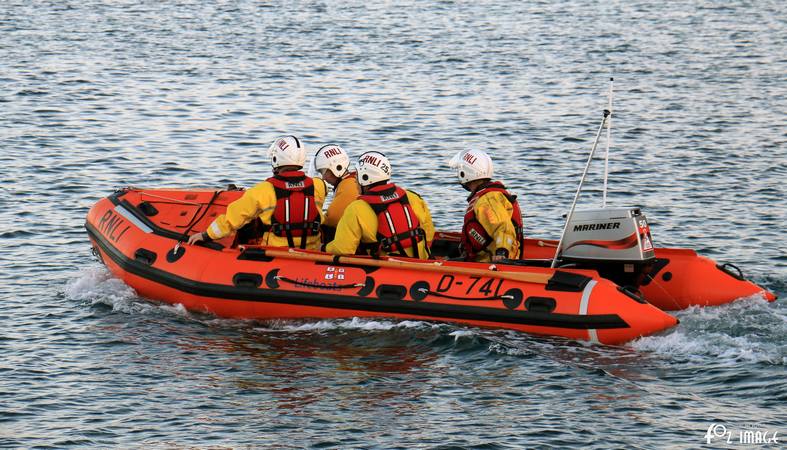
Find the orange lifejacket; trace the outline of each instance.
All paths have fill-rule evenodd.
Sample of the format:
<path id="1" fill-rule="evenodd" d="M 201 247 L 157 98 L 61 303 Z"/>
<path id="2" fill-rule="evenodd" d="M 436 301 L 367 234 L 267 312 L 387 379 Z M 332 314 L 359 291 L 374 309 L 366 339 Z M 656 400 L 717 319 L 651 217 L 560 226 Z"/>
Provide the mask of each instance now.
<path id="1" fill-rule="evenodd" d="M 357 176 L 357 172 L 353 171 L 348 171 L 348 173 L 341 177 L 341 181 L 342 180 L 349 178 L 356 178 Z"/>
<path id="2" fill-rule="evenodd" d="M 277 201 L 271 220 L 271 224 L 265 229 L 277 236 L 287 238 L 289 247 L 295 247 L 294 238 L 299 237 L 300 241 L 299 245 L 302 249 L 306 247 L 308 236 L 319 235 L 320 229 L 321 217 L 314 198 L 314 183 L 312 178 L 308 177 L 301 171 L 290 171 L 277 174 L 266 180 L 273 185 Z"/>
<path id="3" fill-rule="evenodd" d="M 323 242 L 327 243 L 332 241 L 335 238 L 336 228 L 335 226 L 330 226 L 326 224 L 322 224 L 321 226 L 323 237 Z M 345 180 L 350 178 L 355 179 L 356 177 L 356 172 L 349 172 L 340 178 L 340 182 L 332 189 L 336 193 L 339 189 L 339 185 Z M 326 222 L 328 221 L 334 208 L 337 203 L 337 197 L 335 196 L 333 200 L 332 206 L 329 207 L 326 213 Z M 345 208 L 350 204 L 349 203 L 339 204 Z M 357 187 L 357 181 L 356 184 Z"/>
<path id="4" fill-rule="evenodd" d="M 486 193 L 493 192 L 501 192 L 512 205 L 513 208 L 511 220 L 516 230 L 516 237 L 519 242 L 519 251 L 518 255 L 508 255 L 513 259 L 518 259 L 522 257 L 524 245 L 523 225 L 521 211 L 515 195 L 510 194 L 502 183 L 498 182 L 490 182 L 483 185 L 468 197 L 468 206 L 464 218 L 461 245 L 468 260 L 474 260 L 479 253 L 488 247 L 493 240 L 476 217 L 474 206 L 477 200 Z"/>
<path id="5" fill-rule="evenodd" d="M 367 252 L 374 256 L 379 255 L 381 250 L 387 253 L 402 256 L 408 256 L 405 249 L 413 247 L 413 257 L 418 258 L 418 243 L 427 238 L 424 230 L 420 227 L 420 223 L 407 197 L 407 192 L 391 183 L 373 187 L 357 198 L 368 203 L 377 215 L 378 222 L 377 233 L 377 243 L 362 245 Z"/>

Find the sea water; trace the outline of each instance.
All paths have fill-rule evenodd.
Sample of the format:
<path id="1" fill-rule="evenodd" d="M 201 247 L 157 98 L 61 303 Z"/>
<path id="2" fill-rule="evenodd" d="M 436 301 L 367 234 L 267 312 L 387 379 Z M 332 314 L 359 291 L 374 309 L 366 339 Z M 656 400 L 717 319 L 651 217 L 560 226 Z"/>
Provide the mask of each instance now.
<path id="1" fill-rule="evenodd" d="M 0 6 L 0 447 L 297 448 L 615 448 L 780 447 L 784 441 L 754 442 L 755 432 L 787 440 L 787 266 L 785 181 L 787 177 L 787 15 L 781 2 L 698 2 L 316 1 L 279 2 L 8 1 Z M 650 221 L 656 246 L 689 247 L 720 262 L 735 262 L 749 278 L 783 298 L 773 304 L 754 297 L 721 307 L 693 308 L 677 313 L 681 323 L 674 329 L 615 348 L 510 332 L 428 322 L 362 319 L 258 322 L 219 319 L 145 301 L 92 258 L 83 220 L 90 206 L 120 186 L 220 187 L 232 183 L 248 187 L 270 175 L 266 146 L 280 134 L 298 134 L 311 149 L 337 142 L 355 156 L 370 149 L 384 152 L 393 164 L 394 181 L 423 195 L 440 230 L 457 230 L 467 202 L 446 161 L 458 150 L 477 147 L 492 154 L 497 177 L 519 196 L 528 236 L 557 238 L 606 106 L 610 76 L 615 79 L 608 204 L 641 207 Z M 604 132 L 579 207 L 599 207 L 603 188 Z"/>

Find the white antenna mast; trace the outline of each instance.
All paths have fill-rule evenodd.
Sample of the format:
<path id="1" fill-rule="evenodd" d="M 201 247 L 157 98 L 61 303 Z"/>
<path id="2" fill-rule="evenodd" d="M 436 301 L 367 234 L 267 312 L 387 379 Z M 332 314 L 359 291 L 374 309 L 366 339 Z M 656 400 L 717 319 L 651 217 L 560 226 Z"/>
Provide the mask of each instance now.
<path id="1" fill-rule="evenodd" d="M 582 189 L 583 184 L 587 175 L 590 166 L 601 134 L 610 113 L 606 108 L 603 112 L 603 117 L 598 129 L 585 167 L 578 186 L 570 209 L 567 215 L 560 239 L 556 248 L 555 254 L 550 267 L 555 268 L 561 251 L 564 239 L 568 228 L 568 224 L 571 222 L 576 205 Z"/>
<path id="2" fill-rule="evenodd" d="M 614 78 L 610 76 L 610 81 L 608 97 L 608 107 L 609 115 L 607 119 L 606 151 L 605 156 L 604 174 L 603 193 L 602 207 L 605 208 L 607 201 L 607 191 L 609 167 L 609 156 L 611 140 L 611 128 L 612 114 L 613 86 Z"/>

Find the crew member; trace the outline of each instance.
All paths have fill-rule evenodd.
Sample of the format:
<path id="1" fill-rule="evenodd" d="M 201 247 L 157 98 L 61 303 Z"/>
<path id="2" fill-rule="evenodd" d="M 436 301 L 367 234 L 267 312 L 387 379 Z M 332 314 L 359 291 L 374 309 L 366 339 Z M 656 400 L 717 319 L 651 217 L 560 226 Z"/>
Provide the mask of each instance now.
<path id="1" fill-rule="evenodd" d="M 346 152 L 338 145 L 329 144 L 321 147 L 314 156 L 314 167 L 322 179 L 334 188 L 334 196 L 325 214 L 325 218 L 322 224 L 323 241 L 327 243 L 334 239 L 337 225 L 348 205 L 360 196 L 360 188 L 354 171 L 350 171 L 350 161 Z"/>
<path id="2" fill-rule="evenodd" d="M 296 136 L 284 136 L 275 140 L 269 148 L 273 176 L 245 191 L 243 196 L 228 205 L 226 213 L 221 215 L 214 220 L 205 232 L 191 235 L 189 239 L 189 245 L 200 241 L 219 239 L 231 234 L 252 221 L 259 218 L 261 225 L 262 236 L 256 243 L 267 246 L 288 247 L 319 250 L 321 245 L 320 226 L 322 219 L 322 204 L 325 198 L 326 188 L 324 181 L 318 178 L 307 177 L 302 170 L 306 157 L 306 148 Z"/>
<path id="3" fill-rule="evenodd" d="M 464 219 L 461 244 L 464 260 L 481 262 L 500 261 L 508 258 L 521 259 L 524 241 L 521 211 L 515 195 L 510 194 L 502 183 L 491 180 L 493 173 L 492 161 L 488 154 L 478 149 L 458 152 L 449 162 L 449 166 L 457 171 L 457 175 L 462 186 L 470 193 Z"/>
<path id="4" fill-rule="evenodd" d="M 419 195 L 401 188 L 390 182 L 391 172 L 390 162 L 382 153 L 371 151 L 363 154 L 359 157 L 357 165 L 357 178 L 362 194 L 347 207 L 337 226 L 335 239 L 326 245 L 326 251 L 337 255 L 366 254 L 374 256 L 393 255 L 426 259 L 430 257 L 428 248 L 434 235 L 434 228 L 429 210 L 425 202 Z"/>

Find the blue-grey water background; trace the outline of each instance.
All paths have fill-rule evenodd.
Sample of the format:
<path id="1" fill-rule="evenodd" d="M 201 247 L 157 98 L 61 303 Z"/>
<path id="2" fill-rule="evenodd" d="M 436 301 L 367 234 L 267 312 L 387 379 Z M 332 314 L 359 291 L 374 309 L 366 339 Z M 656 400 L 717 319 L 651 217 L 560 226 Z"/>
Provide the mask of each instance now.
<path id="1" fill-rule="evenodd" d="M 787 297 L 786 184 L 787 178 L 787 12 L 779 1 L 605 2 L 410 1 L 392 2 L 326 1 L 5 1 L 0 9 L 0 447 L 423 448 L 625 448 L 702 447 L 709 425 L 787 433 L 787 307 L 757 299 L 679 313 L 679 327 L 616 349 L 455 325 L 379 320 L 351 320 L 261 323 L 223 320 L 144 302 L 93 259 L 83 225 L 88 207 L 120 186 L 250 186 L 270 174 L 265 148 L 278 134 L 299 134 L 311 148 L 333 141 L 354 153 L 380 149 L 392 159 L 395 180 L 425 196 L 439 229 L 457 229 L 466 198 L 445 163 L 455 151 L 473 146 L 492 153 L 497 174 L 521 197 L 528 235 L 557 238 L 601 117 L 610 75 L 616 78 L 609 193 L 610 204 L 643 206 L 658 246 L 690 247 L 721 262 L 736 262 L 750 278 L 782 297 Z M 598 206 L 602 160 L 596 159 L 582 206 Z"/>

